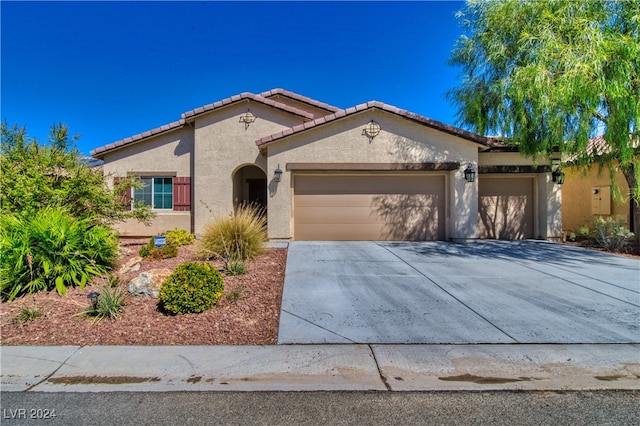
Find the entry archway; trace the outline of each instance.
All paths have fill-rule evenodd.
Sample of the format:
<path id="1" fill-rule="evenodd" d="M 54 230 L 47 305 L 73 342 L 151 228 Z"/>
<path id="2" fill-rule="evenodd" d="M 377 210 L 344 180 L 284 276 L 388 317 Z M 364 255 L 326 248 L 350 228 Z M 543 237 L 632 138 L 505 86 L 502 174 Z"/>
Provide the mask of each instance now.
<path id="1" fill-rule="evenodd" d="M 238 168 L 233 175 L 233 185 L 234 209 L 243 204 L 252 204 L 258 206 L 266 213 L 267 207 L 267 178 L 265 173 L 262 169 L 255 165 L 250 164 Z"/>

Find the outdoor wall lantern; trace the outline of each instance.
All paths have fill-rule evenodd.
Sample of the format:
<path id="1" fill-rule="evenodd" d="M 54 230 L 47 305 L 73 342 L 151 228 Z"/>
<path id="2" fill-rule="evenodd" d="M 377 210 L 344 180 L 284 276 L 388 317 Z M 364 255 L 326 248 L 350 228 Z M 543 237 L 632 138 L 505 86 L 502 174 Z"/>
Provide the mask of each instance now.
<path id="1" fill-rule="evenodd" d="M 243 122 L 245 125 L 245 131 L 249 126 L 249 125 L 255 121 L 255 117 L 250 111 L 249 109 L 245 114 L 241 115 L 240 118 L 239 122 Z"/>
<path id="2" fill-rule="evenodd" d="M 371 120 L 365 127 L 362 132 L 362 134 L 368 137 L 370 142 L 379 134 L 381 129 L 379 124 L 375 121 Z"/>
<path id="3" fill-rule="evenodd" d="M 281 182 L 283 171 L 280 169 L 279 164 L 278 165 L 275 171 L 274 172 L 274 178 L 275 182 Z"/>
<path id="4" fill-rule="evenodd" d="M 565 173 L 560 170 L 560 168 L 556 168 L 552 173 L 552 181 L 558 185 L 562 185 L 564 182 L 565 177 Z"/>
<path id="5" fill-rule="evenodd" d="M 476 172 L 473 168 L 471 164 L 470 163 L 464 171 L 464 177 L 466 181 L 466 182 L 471 183 L 475 181 Z"/>

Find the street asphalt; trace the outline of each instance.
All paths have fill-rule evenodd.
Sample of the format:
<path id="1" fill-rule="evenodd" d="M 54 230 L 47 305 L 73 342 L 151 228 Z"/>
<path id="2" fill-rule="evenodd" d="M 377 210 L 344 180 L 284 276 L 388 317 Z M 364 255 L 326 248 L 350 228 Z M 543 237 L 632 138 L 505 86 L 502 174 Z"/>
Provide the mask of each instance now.
<path id="1" fill-rule="evenodd" d="M 78 346 L 51 347 L 1 346 L 1 392 L 226 391 L 388 391 L 485 390 L 559 390 L 640 389 L 640 261 L 633 259 L 538 241 L 503 242 L 490 241 L 464 244 L 433 242 L 418 243 L 296 242 L 289 246 L 278 346 L 172 346 L 152 347 Z"/>

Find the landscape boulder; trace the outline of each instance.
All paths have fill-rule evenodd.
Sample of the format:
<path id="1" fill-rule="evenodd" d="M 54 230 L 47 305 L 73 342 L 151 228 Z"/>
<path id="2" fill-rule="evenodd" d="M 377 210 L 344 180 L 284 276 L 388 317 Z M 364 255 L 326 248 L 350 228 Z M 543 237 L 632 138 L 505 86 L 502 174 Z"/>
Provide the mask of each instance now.
<path id="1" fill-rule="evenodd" d="M 123 265 L 120 268 L 117 273 L 118 275 L 122 275 L 126 274 L 130 272 L 135 272 L 139 270 L 141 266 L 141 262 L 143 261 L 142 257 L 138 256 L 134 256 L 136 257 L 133 257 Z"/>
<path id="2" fill-rule="evenodd" d="M 174 271 L 166 268 L 160 268 L 158 269 L 153 269 L 143 272 L 137 277 L 130 281 L 129 286 L 129 292 L 135 295 L 144 295 L 150 297 L 157 298 L 161 287 L 166 278 Z"/>

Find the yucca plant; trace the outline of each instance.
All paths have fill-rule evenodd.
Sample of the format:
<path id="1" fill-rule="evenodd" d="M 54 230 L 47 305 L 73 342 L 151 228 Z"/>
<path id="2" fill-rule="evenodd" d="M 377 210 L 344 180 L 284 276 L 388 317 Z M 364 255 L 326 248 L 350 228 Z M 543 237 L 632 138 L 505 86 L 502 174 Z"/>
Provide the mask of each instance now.
<path id="1" fill-rule="evenodd" d="M 266 223 L 266 217 L 262 209 L 254 205 L 240 205 L 233 214 L 225 218 L 215 220 L 206 225 L 201 237 L 198 241 L 196 252 L 201 259 L 226 258 L 230 262 L 237 261 L 242 262 L 253 259 L 264 252 L 265 242 L 267 238 Z"/>
<path id="2" fill-rule="evenodd" d="M 0 288 L 2 300 L 12 300 L 17 296 L 55 288 L 59 294 L 66 294 L 66 286 L 79 286 L 83 288 L 93 277 L 107 273 L 117 253 L 117 238 L 111 229 L 105 226 L 96 224 L 90 219 L 76 219 L 60 208 L 48 208 L 40 211 L 29 217 L 20 217 L 12 215 L 3 215 L 0 221 Z"/>

